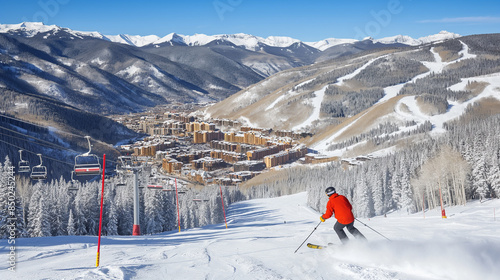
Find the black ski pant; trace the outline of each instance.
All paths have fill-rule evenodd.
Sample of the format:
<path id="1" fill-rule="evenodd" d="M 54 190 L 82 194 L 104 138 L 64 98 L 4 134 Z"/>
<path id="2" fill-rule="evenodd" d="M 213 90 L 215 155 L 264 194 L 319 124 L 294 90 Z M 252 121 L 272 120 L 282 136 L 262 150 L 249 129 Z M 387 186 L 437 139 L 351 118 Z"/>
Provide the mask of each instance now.
<path id="1" fill-rule="evenodd" d="M 354 222 L 353 222 L 349 224 L 342 224 L 337 221 L 334 226 L 334 229 L 340 239 L 342 243 L 346 243 L 349 240 L 344 230 L 345 226 L 349 232 L 354 236 L 357 238 L 362 239 L 366 239 L 362 233 L 356 228 L 353 226 Z"/>

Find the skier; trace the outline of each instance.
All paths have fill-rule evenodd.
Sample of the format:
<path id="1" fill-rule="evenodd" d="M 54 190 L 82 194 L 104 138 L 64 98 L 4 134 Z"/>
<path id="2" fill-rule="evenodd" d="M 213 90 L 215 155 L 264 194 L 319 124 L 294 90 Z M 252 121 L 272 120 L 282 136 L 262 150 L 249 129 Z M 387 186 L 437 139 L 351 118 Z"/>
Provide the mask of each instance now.
<path id="1" fill-rule="evenodd" d="M 352 206 L 346 197 L 341 195 L 337 194 L 334 187 L 329 187 L 324 191 L 329 198 L 326 208 L 326 212 L 320 218 L 321 222 L 325 222 L 325 220 L 330 218 L 334 213 L 337 220 L 334 226 L 334 229 L 343 244 L 345 244 L 349 240 L 343 228 L 347 227 L 348 231 L 354 236 L 359 239 L 366 239 L 353 224 L 355 219 L 352 210 Z"/>

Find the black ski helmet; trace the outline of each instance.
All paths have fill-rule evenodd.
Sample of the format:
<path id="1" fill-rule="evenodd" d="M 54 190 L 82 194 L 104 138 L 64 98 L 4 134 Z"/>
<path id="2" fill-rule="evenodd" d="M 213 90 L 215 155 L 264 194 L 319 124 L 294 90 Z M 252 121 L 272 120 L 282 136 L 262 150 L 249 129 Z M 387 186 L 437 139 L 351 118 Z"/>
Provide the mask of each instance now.
<path id="1" fill-rule="evenodd" d="M 334 187 L 328 187 L 327 189 L 326 187 L 325 193 L 329 196 L 335 193 L 336 193 L 336 191 Z"/>

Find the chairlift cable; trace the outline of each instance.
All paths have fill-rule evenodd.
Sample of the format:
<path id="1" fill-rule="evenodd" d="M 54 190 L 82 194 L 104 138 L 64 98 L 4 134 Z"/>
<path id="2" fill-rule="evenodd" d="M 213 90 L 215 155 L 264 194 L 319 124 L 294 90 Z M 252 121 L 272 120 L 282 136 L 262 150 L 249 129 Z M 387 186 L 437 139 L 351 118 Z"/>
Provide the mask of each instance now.
<path id="1" fill-rule="evenodd" d="M 3 117 L 18 121 L 24 123 L 25 123 L 42 128 L 48 130 L 48 127 L 44 126 L 34 123 L 24 120 L 16 118 L 2 114 L 0 114 L 0 117 Z M 60 130 L 56 130 L 53 132 L 60 133 L 69 135 L 79 138 L 81 138 L 85 136 L 75 134 L 70 132 Z M 111 145 L 107 143 L 96 139 L 95 140 L 103 143 L 109 145 Z M 108 162 L 116 163 L 117 162 L 107 159 Z M 63 149 L 67 149 L 73 151 L 75 151 L 64 147 Z M 37 139 L 40 141 L 44 141 L 45 140 Z M 101 157 L 99 157 L 100 160 L 104 159 Z M 23 134 L 21 134 L 24 136 L 27 136 Z M 56 145 L 52 143 L 50 143 L 53 145 Z M 2 127 L 0 126 L 0 128 L 4 128 Z"/>
<path id="2" fill-rule="evenodd" d="M 2 135 L 20 140 L 27 141 L 28 143 L 35 144 L 46 147 L 54 149 L 64 150 L 79 154 L 77 153 L 80 153 L 70 148 L 67 148 L 47 141 L 40 139 L 37 138 L 33 136 L 23 134 L 19 132 L 5 128 L 0 126 L 1 129 L 4 129 L 15 133 L 20 134 L 25 137 L 19 137 L 11 135 L 10 135 L 0 132 L 0 135 Z M 44 142 L 49 144 L 35 143 L 31 142 L 26 139 L 26 137 L 32 138 L 36 141 Z M 115 161 L 107 159 L 107 161 L 112 163 L 116 163 Z M 102 157 L 97 157 L 102 160 Z M 77 136 L 80 137 L 81 139 L 81 136 Z"/>
<path id="3" fill-rule="evenodd" d="M 40 145 L 45 147 L 54 148 L 58 148 L 58 149 L 70 151 L 75 152 L 74 150 L 60 146 L 56 144 L 31 136 L 20 133 L 18 133 L 26 137 L 24 137 L 24 138 L 10 135 L 0 132 L 0 135 L 2 135 L 13 138 L 25 141 L 29 141 L 25 138 L 27 137 L 34 139 L 36 141 L 44 142 L 45 143 L 49 143 L 47 144 L 37 143 L 31 142 L 29 143 Z M 2 127 L 0 127 L 0 128 L 4 128 Z"/>
<path id="4" fill-rule="evenodd" d="M 6 144 L 17 148 L 32 154 L 37 155 L 40 153 L 33 152 L 31 151 L 16 145 L 5 141 L 4 140 L 0 140 L 0 142 L 2 142 Z M 71 163 L 61 161 L 47 156 L 44 156 L 45 159 L 47 159 L 64 164 L 66 164 L 72 166 L 74 165 Z"/>
<path id="5" fill-rule="evenodd" d="M 2 114 L 0 114 L 1 117 L 3 117 L 18 121 L 23 123 L 27 123 L 27 124 L 39 127 L 44 129 L 48 129 L 48 127 L 44 126 L 31 122 L 17 118 L 9 116 Z M 77 137 L 81 137 L 83 136 L 79 135 L 73 133 L 60 130 L 55 130 L 54 132 L 67 134 L 70 135 Z"/>

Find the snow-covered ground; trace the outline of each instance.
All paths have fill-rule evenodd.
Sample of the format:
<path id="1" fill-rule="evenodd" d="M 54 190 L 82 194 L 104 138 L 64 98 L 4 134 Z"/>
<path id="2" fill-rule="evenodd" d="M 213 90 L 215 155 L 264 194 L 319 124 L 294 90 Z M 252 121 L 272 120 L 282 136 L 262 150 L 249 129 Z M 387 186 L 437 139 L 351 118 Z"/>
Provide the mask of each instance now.
<path id="1" fill-rule="evenodd" d="M 363 223 L 387 237 L 390 241 L 358 222 L 354 225 L 368 238 L 367 242 L 353 241 L 342 247 L 332 228 L 334 222 L 333 218 L 319 225 L 307 242 L 320 244 L 335 243 L 334 247 L 321 250 L 309 249 L 305 245 L 293 253 L 318 224 L 320 214 L 306 206 L 306 192 L 294 195 L 277 198 L 246 201 L 233 204 L 228 208 L 228 229 L 222 224 L 207 227 L 146 236 L 114 236 L 102 238 L 100 266 L 95 268 L 97 236 L 70 236 L 20 239 L 16 239 L 17 255 L 16 272 L 8 271 L 8 245 L 5 239 L 1 244 L 0 255 L 4 256 L 0 266 L 0 279 L 373 279 L 497 279 L 500 274 L 500 217 L 493 216 L 500 211 L 500 200 L 470 202 L 467 206 L 446 207 L 448 219 L 441 218 L 440 209 L 410 215 L 406 213 L 391 213 L 385 218 L 359 219 Z"/>

